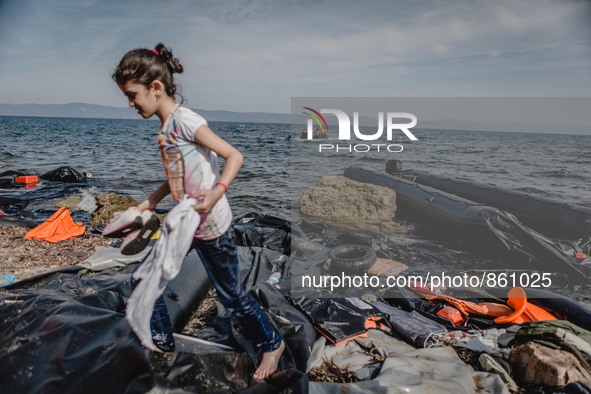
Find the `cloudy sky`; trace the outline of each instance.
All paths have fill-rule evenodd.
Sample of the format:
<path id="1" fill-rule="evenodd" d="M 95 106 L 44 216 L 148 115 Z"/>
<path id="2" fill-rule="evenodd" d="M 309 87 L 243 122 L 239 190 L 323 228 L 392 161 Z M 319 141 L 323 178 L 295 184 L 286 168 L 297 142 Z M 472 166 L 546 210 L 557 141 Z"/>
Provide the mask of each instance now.
<path id="1" fill-rule="evenodd" d="M 111 71 L 126 51 L 138 47 L 152 47 L 160 41 L 171 47 L 186 69 L 178 78 L 189 107 L 212 110 L 290 112 L 290 97 L 444 97 L 453 96 L 504 97 L 591 97 L 591 1 L 561 0 L 488 0 L 348 1 L 334 0 L 294 1 L 280 0 L 230 1 L 158 0 L 0 0 L 0 103 L 60 103 L 81 102 L 125 107 L 125 99 L 110 78 Z"/>

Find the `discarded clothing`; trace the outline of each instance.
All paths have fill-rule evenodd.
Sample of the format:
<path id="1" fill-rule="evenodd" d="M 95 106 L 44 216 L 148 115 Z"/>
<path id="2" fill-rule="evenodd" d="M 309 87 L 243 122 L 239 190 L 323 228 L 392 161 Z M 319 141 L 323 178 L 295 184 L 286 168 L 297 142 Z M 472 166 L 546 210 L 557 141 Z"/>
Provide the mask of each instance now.
<path id="1" fill-rule="evenodd" d="M 89 257 L 79 264 L 82 267 L 95 271 L 99 271 L 119 267 L 124 267 L 142 260 L 149 252 L 151 248 L 147 248 L 135 255 L 123 255 L 121 252 L 121 248 L 100 246 L 96 246 L 94 254 Z"/>
<path id="2" fill-rule="evenodd" d="M 408 312 L 396 307 L 391 306 L 377 300 L 371 304 L 382 312 L 388 315 L 389 321 L 394 330 L 404 338 L 420 348 L 435 346 L 438 342 L 434 339 L 434 335 L 446 333 L 446 329 L 443 325 L 431 320 L 415 311 Z"/>
<path id="3" fill-rule="evenodd" d="M 85 231 L 85 228 L 82 223 L 74 222 L 70 215 L 70 210 L 67 208 L 61 208 L 56 212 L 44 223 L 26 233 L 25 238 L 30 238 L 48 241 L 52 243 L 77 237 L 83 235 Z"/>
<path id="4" fill-rule="evenodd" d="M 500 329 L 492 328 L 485 330 L 452 331 L 434 336 L 434 340 L 437 341 L 438 346 L 451 346 L 464 348 L 476 353 L 484 353 L 493 354 L 501 356 L 508 356 L 509 351 L 498 346 L 498 338 L 505 333 L 506 329 Z"/>
<path id="5" fill-rule="evenodd" d="M 510 393 L 499 376 L 474 371 L 470 366 L 462 362 L 452 348 L 448 347 L 429 349 L 417 349 L 386 358 L 383 363 L 378 376 L 375 379 L 345 384 L 339 383 L 310 382 L 309 393 L 344 393 L 423 393 L 427 392 L 448 393 L 452 392 L 458 394 L 463 393 L 470 394 L 478 392 L 475 382 L 475 376 L 479 377 L 478 381 L 486 387 L 480 387 L 490 393 Z"/>
<path id="6" fill-rule="evenodd" d="M 193 236 L 200 222 L 200 215 L 192 208 L 198 201 L 185 197 L 168 214 L 162 226 L 162 232 L 160 238 L 133 275 L 133 278 L 140 281 L 130 296 L 126 310 L 126 319 L 144 346 L 152 350 L 155 349 L 150 328 L 150 320 L 155 302 L 162 294 L 168 282 L 174 278 L 180 270 L 184 258 L 188 252 L 193 241 Z"/>
<path id="7" fill-rule="evenodd" d="M 517 392 L 519 388 L 517 384 L 511 376 L 511 368 L 507 364 L 508 370 L 506 369 L 504 364 L 502 364 L 497 360 L 490 355 L 483 352 L 479 357 L 478 361 L 482 369 L 485 371 L 494 373 L 500 376 L 507 386 L 511 392 Z"/>
<path id="8" fill-rule="evenodd" d="M 516 340 L 518 336 L 525 340 L 525 336 L 529 336 L 528 340 L 532 340 L 532 336 L 541 336 L 554 335 L 557 330 L 561 329 L 574 334 L 583 340 L 591 346 L 591 331 L 584 329 L 569 321 L 563 320 L 558 320 L 554 321 L 528 322 L 521 325 L 521 327 L 517 333 Z"/>

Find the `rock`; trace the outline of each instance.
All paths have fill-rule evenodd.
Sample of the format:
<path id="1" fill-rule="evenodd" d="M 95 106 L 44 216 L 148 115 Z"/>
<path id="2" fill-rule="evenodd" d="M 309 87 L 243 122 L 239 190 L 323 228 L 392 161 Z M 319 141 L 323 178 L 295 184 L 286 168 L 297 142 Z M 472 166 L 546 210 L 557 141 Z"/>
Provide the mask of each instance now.
<path id="1" fill-rule="evenodd" d="M 523 345 L 516 346 L 512 349 L 509 360 L 516 375 L 525 383 L 538 384 L 547 385 L 551 387 L 558 387 L 563 386 L 571 382 L 580 382 L 590 386 L 591 382 L 591 374 L 573 354 L 563 350 L 551 348 L 535 342 L 529 342 Z"/>
<path id="2" fill-rule="evenodd" d="M 98 207 L 91 215 L 92 219 L 91 225 L 95 226 L 102 223 L 108 223 L 112 217 L 114 212 L 123 211 L 132 206 L 136 206 L 140 203 L 128 195 L 120 195 L 113 193 L 103 193 L 96 196 L 96 203 Z"/>
<path id="3" fill-rule="evenodd" d="M 341 176 L 326 176 L 318 183 L 306 189 L 300 198 L 301 212 L 307 215 L 335 221 L 348 222 L 381 222 L 393 220 L 396 212 L 396 193 L 392 190 L 385 187 L 354 181 Z"/>

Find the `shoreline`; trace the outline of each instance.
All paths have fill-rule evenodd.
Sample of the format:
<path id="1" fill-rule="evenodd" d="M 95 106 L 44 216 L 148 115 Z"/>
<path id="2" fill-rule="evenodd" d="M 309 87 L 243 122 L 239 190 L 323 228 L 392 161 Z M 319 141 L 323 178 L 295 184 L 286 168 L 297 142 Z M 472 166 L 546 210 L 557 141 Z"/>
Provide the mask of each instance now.
<path id="1" fill-rule="evenodd" d="M 92 255 L 95 251 L 95 246 L 107 246 L 113 241 L 96 234 L 91 234 L 88 229 L 83 236 L 55 243 L 33 239 L 27 239 L 23 237 L 30 228 L 22 227 L 10 227 L 0 225 L 0 274 L 10 274 L 15 276 L 17 281 L 58 269 L 75 265 L 80 263 Z"/>

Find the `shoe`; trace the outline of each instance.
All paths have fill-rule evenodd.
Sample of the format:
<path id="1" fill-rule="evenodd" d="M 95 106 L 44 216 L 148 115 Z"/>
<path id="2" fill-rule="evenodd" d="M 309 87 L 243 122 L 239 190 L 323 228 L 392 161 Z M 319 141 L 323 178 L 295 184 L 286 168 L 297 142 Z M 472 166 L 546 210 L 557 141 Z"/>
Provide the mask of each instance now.
<path id="1" fill-rule="evenodd" d="M 165 353 L 170 353 L 174 352 L 175 348 L 175 343 L 174 338 L 172 334 L 167 334 L 162 333 L 153 335 L 153 342 L 156 347 Z"/>
<path id="2" fill-rule="evenodd" d="M 148 245 L 152 235 L 160 228 L 160 221 L 157 216 L 152 213 L 154 212 L 147 210 L 142 213 L 141 219 L 143 227 L 130 233 L 124 240 L 121 246 L 121 254 L 126 255 L 134 255 L 145 249 Z"/>
<path id="3" fill-rule="evenodd" d="M 102 235 L 106 237 L 117 238 L 125 237 L 131 232 L 141 229 L 143 225 L 142 215 L 142 211 L 134 207 L 132 207 L 122 212 L 117 212 L 114 214 L 112 219 L 103 230 Z"/>

